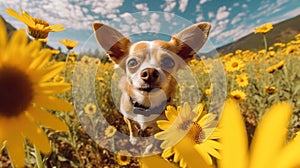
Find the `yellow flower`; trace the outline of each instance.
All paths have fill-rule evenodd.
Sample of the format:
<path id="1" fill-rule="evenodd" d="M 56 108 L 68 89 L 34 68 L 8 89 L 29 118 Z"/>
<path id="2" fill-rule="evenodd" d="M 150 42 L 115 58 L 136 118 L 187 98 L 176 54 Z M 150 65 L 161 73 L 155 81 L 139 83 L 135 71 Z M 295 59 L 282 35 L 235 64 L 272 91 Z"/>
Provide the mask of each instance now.
<path id="1" fill-rule="evenodd" d="M 108 136 L 108 138 L 113 136 L 116 132 L 116 128 L 113 126 L 109 125 L 105 130 L 105 134 L 107 138 Z"/>
<path id="2" fill-rule="evenodd" d="M 278 63 L 272 66 L 269 67 L 269 69 L 268 67 L 266 71 L 269 73 L 271 73 L 275 72 L 275 71 L 280 69 L 284 66 L 285 62 L 283 59 L 282 61 L 281 61 Z"/>
<path id="3" fill-rule="evenodd" d="M 294 46 L 288 46 L 286 49 L 286 54 L 290 54 L 294 52 L 296 49 L 296 47 Z"/>
<path id="4" fill-rule="evenodd" d="M 60 40 L 60 43 L 64 45 L 68 50 L 71 50 L 78 45 L 78 41 L 73 41 L 69 39 L 64 39 Z"/>
<path id="5" fill-rule="evenodd" d="M 240 87 L 244 87 L 248 85 L 248 74 L 244 73 L 239 75 L 236 75 L 235 81 L 236 79 L 236 81 Z"/>
<path id="6" fill-rule="evenodd" d="M 19 20 L 25 24 L 26 24 L 28 29 L 28 33 L 33 37 L 37 39 L 44 39 L 48 37 L 49 32 L 56 32 L 65 30 L 65 28 L 60 24 L 50 25 L 45 21 L 41 19 L 37 18 L 34 18 L 31 16 L 25 11 L 21 9 L 20 8 L 21 14 L 17 13 L 17 12 L 10 8 L 9 7 L 6 11 L 8 14 Z"/>
<path id="7" fill-rule="evenodd" d="M 81 59 L 81 62 L 87 65 L 91 62 L 91 60 L 89 56 L 84 55 Z"/>
<path id="8" fill-rule="evenodd" d="M 299 158 L 300 152 L 300 139 L 298 134 L 288 145 L 286 142 L 287 130 L 292 112 L 291 104 L 286 102 L 278 103 L 272 106 L 268 112 L 266 112 L 256 129 L 249 152 L 248 150 L 248 146 L 246 130 L 243 118 L 239 110 L 237 103 L 233 100 L 227 100 L 224 107 L 220 123 L 221 127 L 222 127 L 220 139 L 222 146 L 221 154 L 222 158 L 219 160 L 218 164 L 220 168 L 265 168 L 269 167 L 276 168 L 294 168 L 300 166 L 300 162 Z"/>
<path id="9" fill-rule="evenodd" d="M 254 33 L 257 34 L 258 33 L 265 34 L 271 30 L 273 29 L 273 25 L 270 23 L 265 24 L 260 26 L 261 27 L 255 28 Z"/>
<path id="10" fill-rule="evenodd" d="M 24 30 L 19 30 L 14 33 L 9 41 L 7 41 L 7 36 L 4 25 L 0 18 L 0 52 L 1 50 L 0 64 L 0 145 L 6 140 L 6 148 L 11 159 L 16 167 L 24 167 L 24 138 L 26 138 L 44 153 L 50 152 L 51 148 L 49 141 L 46 135 L 40 127 L 40 124 L 54 129 L 66 131 L 67 127 L 64 122 L 47 112 L 47 109 L 62 111 L 68 111 L 72 110 L 72 105 L 67 102 L 52 96 L 55 94 L 62 93 L 70 89 L 70 84 L 64 83 L 59 83 L 48 81 L 64 69 L 64 64 L 58 63 L 45 67 L 51 57 L 51 53 L 49 49 L 40 50 L 41 45 L 39 41 L 34 40 L 29 43 L 26 34 Z"/>
<path id="11" fill-rule="evenodd" d="M 128 151 L 124 150 L 120 150 L 122 151 L 119 151 L 116 157 L 117 159 L 118 164 L 122 166 L 128 165 L 131 161 L 131 155 Z"/>
<path id="12" fill-rule="evenodd" d="M 95 104 L 90 103 L 86 104 L 86 105 L 84 109 L 85 113 L 90 115 L 95 114 L 97 109 Z"/>
<path id="13" fill-rule="evenodd" d="M 283 43 L 275 43 L 274 46 L 276 47 L 280 47 L 281 48 L 285 47 L 285 44 Z"/>
<path id="14" fill-rule="evenodd" d="M 225 63 L 225 68 L 228 72 L 232 72 L 240 70 L 245 66 L 244 62 L 242 60 L 235 58 L 230 59 L 229 61 Z"/>
<path id="15" fill-rule="evenodd" d="M 60 53 L 60 50 L 53 50 L 52 48 L 51 53 L 55 55 L 56 55 Z"/>
<path id="16" fill-rule="evenodd" d="M 231 97 L 236 100 L 239 101 L 241 101 L 245 100 L 246 96 L 246 93 L 240 90 L 235 90 L 231 92 L 230 93 L 230 97 Z"/>
<path id="17" fill-rule="evenodd" d="M 216 127 L 216 120 L 215 122 L 216 115 L 210 113 L 206 115 L 203 111 L 204 104 L 197 105 L 192 111 L 188 103 L 184 103 L 183 108 L 179 106 L 177 110 L 172 106 L 167 106 L 165 113 L 168 120 L 161 120 L 157 121 L 158 127 L 164 131 L 155 134 L 155 138 L 163 141 L 161 146 L 164 150 L 161 157 L 167 158 L 174 154 L 174 162 L 179 162 L 180 166 L 184 167 L 188 166 L 193 167 L 191 164 L 196 162 L 200 165 L 212 165 L 212 161 L 211 156 L 219 159 L 220 156 L 217 150 L 220 149 L 220 145 L 215 139 L 219 138 L 218 131 Z M 187 147 L 192 149 L 199 159 L 194 162 L 190 162 L 189 154 L 185 151 Z"/>
<path id="18" fill-rule="evenodd" d="M 269 94 L 272 94 L 276 92 L 277 91 L 276 87 L 272 86 L 266 86 L 265 88 L 265 92 Z"/>
<path id="19" fill-rule="evenodd" d="M 207 88 L 209 89 L 205 89 L 205 93 L 206 95 L 210 95 L 211 93 L 211 88 Z"/>

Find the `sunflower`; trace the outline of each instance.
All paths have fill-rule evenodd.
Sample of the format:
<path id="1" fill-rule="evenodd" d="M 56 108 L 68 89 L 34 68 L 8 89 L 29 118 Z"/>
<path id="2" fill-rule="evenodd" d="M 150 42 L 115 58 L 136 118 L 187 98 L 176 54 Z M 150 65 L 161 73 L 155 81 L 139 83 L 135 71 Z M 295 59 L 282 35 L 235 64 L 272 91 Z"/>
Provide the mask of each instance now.
<path id="1" fill-rule="evenodd" d="M 261 27 L 255 28 L 254 32 L 255 34 L 259 33 L 264 34 L 268 33 L 269 31 L 273 29 L 273 25 L 270 23 L 265 24 L 260 26 Z"/>
<path id="2" fill-rule="evenodd" d="M 78 41 L 74 41 L 69 39 L 64 39 L 60 40 L 60 43 L 64 45 L 68 50 L 71 50 L 78 45 Z"/>
<path id="3" fill-rule="evenodd" d="M 228 72 L 232 72 L 240 70 L 245 66 L 244 62 L 242 60 L 235 58 L 230 59 L 228 62 L 225 63 L 225 68 Z"/>
<path id="4" fill-rule="evenodd" d="M 266 71 L 269 73 L 271 73 L 275 72 L 275 71 L 280 69 L 284 66 L 285 62 L 283 59 L 281 62 L 280 60 L 280 62 L 276 64 L 269 67 L 269 69 L 268 67 Z"/>
<path id="5" fill-rule="evenodd" d="M 220 149 L 220 145 L 215 139 L 219 138 L 215 120 L 216 115 L 210 113 L 206 115 L 203 111 L 204 105 L 202 104 L 197 105 L 192 111 L 188 103 L 184 103 L 183 107 L 179 106 L 178 105 L 177 110 L 172 106 L 167 106 L 165 113 L 168 120 L 161 120 L 157 121 L 158 127 L 164 131 L 155 134 L 155 138 L 163 141 L 161 146 L 164 150 L 161 157 L 167 158 L 174 155 L 174 162 L 179 162 L 180 166 L 185 167 L 189 164 L 186 162 L 189 156 L 184 154 L 182 146 L 190 145 L 190 147 L 196 150 L 198 155 L 203 161 L 205 165 L 212 165 L 212 161 L 211 156 L 217 158 L 221 157 L 216 149 Z"/>
<path id="6" fill-rule="evenodd" d="M 51 57 L 51 53 L 49 49 L 40 50 L 41 43 L 35 39 L 29 43 L 26 34 L 24 30 L 19 30 L 14 33 L 9 41 L 7 41 L 7 34 L 2 20 L 0 18 L 0 51 L 1 55 L 0 60 L 0 145 L 6 140 L 6 148 L 11 159 L 16 167 L 24 167 L 24 142 L 24 136 L 44 153 L 50 152 L 51 148 L 49 141 L 46 135 L 40 127 L 40 124 L 54 129 L 66 131 L 67 127 L 64 122 L 47 112 L 47 109 L 62 111 L 68 111 L 72 110 L 72 105 L 67 102 L 53 96 L 53 94 L 62 93 L 70 89 L 70 84 L 52 82 L 50 79 L 63 70 L 65 64 L 57 63 L 49 66 L 45 66 Z"/>
<path id="7" fill-rule="evenodd" d="M 123 166 L 128 165 L 131 161 L 131 155 L 128 151 L 124 150 L 120 150 L 117 154 L 116 158 L 119 165 Z"/>
<path id="8" fill-rule="evenodd" d="M 238 75 L 237 74 L 235 79 L 237 83 L 240 87 L 244 87 L 248 85 L 248 74 L 244 73 L 242 74 Z"/>
<path id="9" fill-rule="evenodd" d="M 240 90 L 233 90 L 235 91 L 230 92 L 230 97 L 231 97 L 236 100 L 241 101 L 245 100 L 246 96 L 245 92 L 244 92 Z"/>
<path id="10" fill-rule="evenodd" d="M 111 137 L 116 133 L 116 128 L 113 126 L 112 125 L 108 126 L 105 130 L 105 133 L 106 137 L 110 138 Z"/>
<path id="11" fill-rule="evenodd" d="M 275 86 L 266 86 L 265 88 L 265 92 L 269 94 L 272 94 L 276 92 L 277 90 Z"/>
<path id="12" fill-rule="evenodd" d="M 91 115 L 96 113 L 96 105 L 92 103 L 89 103 L 85 106 L 84 110 L 86 114 L 90 114 Z"/>
<path id="13" fill-rule="evenodd" d="M 27 29 L 29 34 L 33 37 L 37 39 L 44 39 L 48 37 L 49 32 L 56 32 L 65 30 L 65 28 L 60 24 L 51 25 L 47 22 L 43 20 L 38 18 L 34 18 L 30 16 L 27 12 L 21 9 L 20 10 L 21 14 L 18 13 L 14 10 L 10 8 L 9 7 L 6 11 L 8 14 L 19 20 L 25 24 L 26 24 L 28 29 Z"/>

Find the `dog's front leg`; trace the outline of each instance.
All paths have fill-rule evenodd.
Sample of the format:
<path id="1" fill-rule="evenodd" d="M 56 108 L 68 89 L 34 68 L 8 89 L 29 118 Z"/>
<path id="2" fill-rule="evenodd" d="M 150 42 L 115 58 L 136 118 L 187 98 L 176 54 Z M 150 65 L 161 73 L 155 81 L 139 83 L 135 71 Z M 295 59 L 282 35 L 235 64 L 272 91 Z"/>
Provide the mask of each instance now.
<path id="1" fill-rule="evenodd" d="M 128 126 L 129 132 L 129 136 L 130 136 L 129 140 L 132 145 L 135 145 L 137 142 L 138 131 L 137 130 L 133 128 L 133 124 L 131 122 L 128 118 L 124 117 L 124 120 L 125 122 Z"/>

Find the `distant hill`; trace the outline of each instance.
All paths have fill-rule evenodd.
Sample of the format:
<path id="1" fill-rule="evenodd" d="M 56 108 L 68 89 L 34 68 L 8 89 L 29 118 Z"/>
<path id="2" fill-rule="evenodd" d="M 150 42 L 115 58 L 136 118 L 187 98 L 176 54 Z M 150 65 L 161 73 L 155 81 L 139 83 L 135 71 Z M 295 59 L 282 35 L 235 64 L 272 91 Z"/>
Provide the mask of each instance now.
<path id="1" fill-rule="evenodd" d="M 275 43 L 278 42 L 287 42 L 291 40 L 296 34 L 300 33 L 300 15 L 299 15 L 295 17 L 281 22 L 274 25 L 273 24 L 273 29 L 269 32 L 266 34 L 267 38 L 268 46 L 270 46 Z M 225 54 L 231 52 L 233 52 L 238 49 L 245 50 L 249 49 L 253 51 L 263 49 L 264 47 L 263 38 L 261 34 L 256 34 L 252 33 L 236 41 L 218 48 L 217 47 L 217 51 L 221 54 Z"/>
<path id="2" fill-rule="evenodd" d="M 1 16 L 0 15 L 0 20 L 1 18 L 4 22 L 6 29 L 6 30 L 8 33 L 8 37 L 10 38 L 13 32 L 16 31 L 16 28 L 14 27 L 9 23 Z"/>

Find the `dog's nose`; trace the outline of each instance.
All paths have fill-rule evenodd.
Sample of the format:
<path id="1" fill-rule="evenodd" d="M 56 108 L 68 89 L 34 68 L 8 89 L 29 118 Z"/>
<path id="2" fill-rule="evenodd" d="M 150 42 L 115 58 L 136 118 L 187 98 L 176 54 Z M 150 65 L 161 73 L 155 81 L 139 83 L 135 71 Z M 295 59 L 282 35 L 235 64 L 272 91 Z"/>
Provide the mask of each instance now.
<path id="1" fill-rule="evenodd" d="M 148 83 L 155 82 L 159 76 L 159 73 L 156 69 L 152 68 L 147 68 L 143 70 L 140 75 L 143 80 Z"/>

